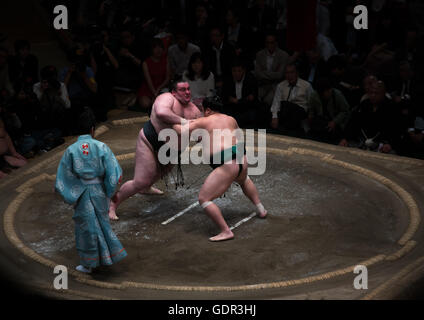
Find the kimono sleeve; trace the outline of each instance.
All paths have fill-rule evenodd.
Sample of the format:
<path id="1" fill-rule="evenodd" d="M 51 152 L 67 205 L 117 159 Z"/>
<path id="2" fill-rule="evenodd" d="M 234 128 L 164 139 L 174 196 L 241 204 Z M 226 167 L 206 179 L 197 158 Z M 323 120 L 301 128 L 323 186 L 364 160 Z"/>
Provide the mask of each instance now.
<path id="1" fill-rule="evenodd" d="M 71 153 L 69 149 L 67 149 L 64 154 L 59 164 L 56 176 L 55 191 L 61 195 L 66 203 L 71 204 L 75 204 L 83 192 L 83 188 L 79 179 L 73 171 L 72 166 L 72 157 Z"/>
<path id="2" fill-rule="evenodd" d="M 107 198 L 111 198 L 114 195 L 116 188 L 121 181 L 122 177 L 122 170 L 115 156 L 108 146 L 104 144 L 103 149 L 103 156 L 102 158 L 104 169 L 105 167 L 104 184 Z"/>

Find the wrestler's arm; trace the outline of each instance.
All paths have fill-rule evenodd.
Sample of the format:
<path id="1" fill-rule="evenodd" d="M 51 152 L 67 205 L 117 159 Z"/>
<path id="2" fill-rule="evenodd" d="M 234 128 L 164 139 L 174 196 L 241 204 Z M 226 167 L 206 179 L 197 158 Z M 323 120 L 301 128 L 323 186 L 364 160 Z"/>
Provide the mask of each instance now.
<path id="1" fill-rule="evenodd" d="M 173 125 L 173 128 L 180 136 L 182 131 L 189 130 L 189 133 L 197 129 L 206 129 L 207 127 L 207 121 L 206 117 L 202 117 L 194 120 L 191 120 L 185 124 L 184 125 L 178 124 Z"/>
<path id="2" fill-rule="evenodd" d="M 174 102 L 174 98 L 170 95 L 168 94 L 164 94 L 159 96 L 158 97 L 154 104 L 156 115 L 161 122 L 172 125 L 177 124 L 181 124 L 179 123 L 188 121 L 173 112 L 172 107 Z"/>

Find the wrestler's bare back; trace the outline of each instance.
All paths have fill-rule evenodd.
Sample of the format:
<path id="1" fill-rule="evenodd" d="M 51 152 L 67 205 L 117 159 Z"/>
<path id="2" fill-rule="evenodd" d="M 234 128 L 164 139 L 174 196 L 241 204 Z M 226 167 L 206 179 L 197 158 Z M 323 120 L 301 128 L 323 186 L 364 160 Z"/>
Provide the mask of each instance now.
<path id="1" fill-rule="evenodd" d="M 209 155 L 211 155 L 215 152 L 224 150 L 232 147 L 238 143 L 237 139 L 235 135 L 235 130 L 239 129 L 237 122 L 233 117 L 220 113 L 216 113 L 211 115 L 194 120 L 190 122 L 190 131 L 197 129 L 203 129 L 207 131 L 210 137 L 210 146 Z M 214 130 L 221 130 L 221 135 L 216 137 L 214 135 Z M 218 137 L 219 139 L 214 139 Z"/>

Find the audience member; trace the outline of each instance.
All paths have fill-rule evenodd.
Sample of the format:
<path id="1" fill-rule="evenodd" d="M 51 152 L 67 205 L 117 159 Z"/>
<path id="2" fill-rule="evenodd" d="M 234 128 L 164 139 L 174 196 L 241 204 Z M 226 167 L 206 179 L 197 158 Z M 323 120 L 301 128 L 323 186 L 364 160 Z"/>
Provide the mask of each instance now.
<path id="1" fill-rule="evenodd" d="M 309 130 L 308 135 L 312 138 L 323 142 L 332 143 L 339 143 L 343 131 L 349 119 L 350 113 L 350 107 L 342 93 L 338 89 L 332 88 L 330 81 L 326 78 L 320 78 L 317 82 L 315 91 L 311 94 L 309 102 L 308 119 Z"/>
<path id="2" fill-rule="evenodd" d="M 68 58 L 70 65 L 62 69 L 59 75 L 59 81 L 64 83 L 67 89 L 71 103 L 71 111 L 72 119 L 76 119 L 84 107 L 91 106 L 95 111 L 98 118 L 103 119 L 105 118 L 106 110 L 100 105 L 97 99 L 97 83 L 95 79 L 95 75 L 93 69 L 87 65 L 85 59 L 84 60 L 85 53 L 75 49 L 72 49 L 69 54 Z M 60 90 L 61 86 L 62 85 L 58 84 L 55 90 Z"/>
<path id="3" fill-rule="evenodd" d="M 317 80 L 328 76 L 328 70 L 327 65 L 325 61 L 322 57 L 318 48 L 314 48 L 316 49 L 308 50 L 300 59 L 299 68 L 298 66 L 300 77 L 308 81 L 315 88 Z"/>
<path id="4" fill-rule="evenodd" d="M 258 98 L 258 90 L 256 80 L 251 73 L 246 72 L 245 64 L 239 60 L 235 60 L 232 66 L 232 81 L 227 81 L 224 85 L 223 92 L 224 112 L 234 117 L 241 127 L 251 126 L 255 125 L 260 112 Z"/>
<path id="5" fill-rule="evenodd" d="M 249 29 L 242 24 L 240 20 L 240 16 L 238 10 L 233 8 L 229 8 L 226 13 L 225 19 L 226 23 L 226 32 L 225 39 L 234 49 L 236 56 L 251 60 L 251 51 L 252 53 L 251 43 L 252 43 L 250 34 Z"/>
<path id="6" fill-rule="evenodd" d="M 37 83 L 33 86 L 33 90 L 40 104 L 42 114 L 39 120 L 40 124 L 38 129 L 42 131 L 47 130 L 47 134 L 54 135 L 53 139 L 57 139 L 63 134 L 72 134 L 74 129 L 72 127 L 73 123 L 70 120 L 77 114 L 79 109 L 71 110 L 71 103 L 65 83 L 58 81 L 58 76 L 56 68 L 53 66 L 46 66 L 41 71 L 41 82 Z M 50 128 L 55 134 L 50 134 Z M 43 137 L 35 140 L 44 140 Z M 45 132 L 39 134 L 43 136 Z M 40 149 L 45 149 L 47 148 L 40 147 Z"/>
<path id="7" fill-rule="evenodd" d="M 215 82 L 213 73 L 209 71 L 201 53 L 197 52 L 191 56 L 188 66 L 188 69 L 184 72 L 183 76 L 183 80 L 189 82 L 193 102 L 198 106 L 202 105 L 202 102 L 204 98 L 213 96 L 215 93 Z"/>
<path id="8" fill-rule="evenodd" d="M 188 66 L 190 58 L 195 52 L 200 52 L 200 48 L 196 45 L 193 44 L 188 41 L 188 34 L 184 27 L 179 27 L 175 34 L 176 38 L 176 43 L 170 46 L 168 52 L 168 58 L 170 66 L 171 72 L 171 78 L 180 78 Z"/>
<path id="9" fill-rule="evenodd" d="M 163 44 L 161 40 L 156 38 L 152 40 L 151 47 L 151 55 L 144 61 L 142 65 L 144 80 L 138 92 L 138 97 L 141 108 L 147 111 L 151 108 L 153 101 L 168 85 L 171 78 L 171 73 L 168 59 L 164 52 Z"/>
<path id="10" fill-rule="evenodd" d="M 251 7 L 248 11 L 248 18 L 250 29 L 252 33 L 252 41 L 255 46 L 255 51 L 259 50 L 262 39 L 263 39 L 265 30 L 275 29 L 277 21 L 276 12 L 272 7 L 266 5 L 265 0 L 256 0 L 255 5 Z"/>
<path id="11" fill-rule="evenodd" d="M 100 31 L 100 37 L 94 41 L 90 51 L 96 66 L 96 74 L 95 78 L 98 85 L 98 97 L 100 100 L 100 104 L 107 110 L 112 109 L 115 105 L 115 98 L 113 94 L 113 89 L 115 85 L 116 73 L 119 68 L 119 63 L 113 52 L 110 40 L 110 35 L 108 30 L 104 29 Z M 97 119 L 102 121 L 107 119 Z"/>
<path id="12" fill-rule="evenodd" d="M 142 71 L 141 67 L 143 59 L 143 52 L 136 40 L 134 32 L 129 29 L 123 29 L 120 34 L 120 45 L 118 49 L 118 54 L 116 55 L 119 67 L 116 76 L 116 88 L 126 91 L 135 91 L 139 88 L 142 81 Z"/>
<path id="13" fill-rule="evenodd" d="M 285 72 L 286 80 L 280 83 L 277 87 L 271 108 L 272 117 L 271 128 L 282 130 L 285 132 L 289 131 L 295 134 L 303 134 L 305 127 L 305 121 L 307 117 L 307 112 L 309 108 L 309 102 L 313 89 L 310 83 L 300 78 L 295 64 L 287 64 Z"/>
<path id="14" fill-rule="evenodd" d="M 205 5 L 201 3 L 196 5 L 194 15 L 194 21 L 190 28 L 191 32 L 191 38 L 194 44 L 200 47 L 201 51 L 204 52 L 206 51 L 209 45 L 210 22 L 209 15 L 208 11 Z"/>
<path id="15" fill-rule="evenodd" d="M 352 113 L 352 117 L 345 130 L 345 138 L 341 140 L 340 145 L 345 146 L 355 146 L 364 149 L 385 153 L 394 153 L 400 139 L 400 128 L 397 121 L 398 115 L 391 100 L 387 99 L 386 94 L 386 89 L 385 84 L 381 81 L 379 81 L 372 86 L 369 98 L 361 103 L 358 111 Z"/>
<path id="16" fill-rule="evenodd" d="M 38 60 L 36 56 L 30 53 L 31 47 L 29 41 L 25 40 L 17 40 L 15 43 L 15 56 L 10 57 L 9 64 L 9 75 L 10 79 L 13 84 L 20 83 L 29 83 L 27 84 L 32 85 L 38 81 Z"/>
<path id="17" fill-rule="evenodd" d="M 2 96 L 7 95 L 10 97 L 14 95 L 14 91 L 13 86 L 10 80 L 9 76 L 8 55 L 8 51 L 4 48 L 0 47 L 0 92 Z"/>
<path id="18" fill-rule="evenodd" d="M 235 58 L 235 53 L 233 47 L 224 41 L 224 34 L 221 28 L 217 27 L 212 27 L 210 34 L 211 45 L 209 47 L 206 53 L 208 65 L 210 66 L 213 73 L 215 77 L 216 85 L 217 89 L 221 89 L 225 80 L 231 78 L 231 65 Z"/>
<path id="19" fill-rule="evenodd" d="M 255 72 L 255 76 L 258 82 L 258 95 L 259 99 L 269 106 L 271 106 L 275 93 L 276 88 L 279 82 L 283 81 L 286 66 L 290 58 L 287 52 L 282 50 L 278 47 L 278 43 L 274 33 L 268 33 L 265 37 L 265 48 L 256 54 Z"/>

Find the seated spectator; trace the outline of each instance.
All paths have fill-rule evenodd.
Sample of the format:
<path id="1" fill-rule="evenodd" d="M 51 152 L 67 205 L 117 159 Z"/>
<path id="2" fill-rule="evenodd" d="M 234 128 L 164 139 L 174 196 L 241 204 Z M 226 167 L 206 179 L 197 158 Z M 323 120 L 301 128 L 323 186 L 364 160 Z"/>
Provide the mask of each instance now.
<path id="1" fill-rule="evenodd" d="M 12 82 L 10 81 L 9 74 L 8 55 L 8 51 L 4 48 L 0 47 L 0 92 L 4 97 L 4 95 L 8 95 L 10 97 L 14 95 L 14 92 Z"/>
<path id="2" fill-rule="evenodd" d="M 191 32 L 191 38 L 194 44 L 200 47 L 201 52 L 205 52 L 209 44 L 210 20 L 208 11 L 205 5 L 201 3 L 198 3 L 195 8 L 194 21 L 190 28 Z"/>
<path id="3" fill-rule="evenodd" d="M 298 68 L 299 68 L 300 77 L 306 80 L 315 88 L 317 80 L 328 76 L 328 70 L 327 65 L 325 61 L 322 57 L 318 48 L 314 48 L 316 49 L 308 50 L 300 60 L 300 64 Z"/>
<path id="4" fill-rule="evenodd" d="M 276 88 L 279 82 L 283 81 L 286 66 L 289 61 L 289 55 L 278 47 L 278 43 L 275 34 L 270 31 L 265 37 L 265 48 L 256 54 L 255 72 L 255 76 L 258 82 L 258 93 L 259 99 L 269 106 L 271 106 L 275 93 Z"/>
<path id="5" fill-rule="evenodd" d="M 55 136 L 57 139 L 63 134 L 72 134 L 72 121 L 68 121 L 74 117 L 73 112 L 77 113 L 71 109 L 71 103 L 65 83 L 58 81 L 58 76 L 56 68 L 53 66 L 46 66 L 40 71 L 41 78 L 41 82 L 36 83 L 33 87 L 33 90 L 39 102 L 41 110 L 41 114 L 38 119 L 39 123 L 38 130 L 43 130 L 57 128 Z M 40 149 L 51 149 L 52 147 L 45 148 L 41 145 Z"/>
<path id="6" fill-rule="evenodd" d="M 262 38 L 263 40 L 265 30 L 274 29 L 276 25 L 277 20 L 276 11 L 265 3 L 265 0 L 256 0 L 256 2 L 248 11 L 248 16 L 249 26 L 252 33 L 252 42 L 256 44 L 260 44 Z M 255 51 L 259 50 L 260 48 L 256 46 Z"/>
<path id="7" fill-rule="evenodd" d="M 217 27 L 213 27 L 210 33 L 210 37 L 211 43 L 206 53 L 207 61 L 215 77 L 215 83 L 218 91 L 221 90 L 225 79 L 231 79 L 231 65 L 235 58 L 235 53 L 233 47 L 224 41 L 224 33 L 221 28 Z M 222 92 L 218 92 L 219 94 Z"/>
<path id="8" fill-rule="evenodd" d="M 224 85 L 223 91 L 224 113 L 228 114 L 234 117 L 241 127 L 251 126 L 256 124 L 257 116 L 259 115 L 257 89 L 256 79 L 251 74 L 246 72 L 246 67 L 241 61 L 237 60 L 233 63 L 232 70 L 232 81 L 227 81 Z"/>
<path id="9" fill-rule="evenodd" d="M 362 95 L 360 85 L 363 78 L 363 69 L 356 67 L 352 67 L 344 56 L 340 55 L 334 55 L 327 61 L 328 69 L 328 76 L 332 84 L 332 87 L 337 89 L 341 91 L 345 97 L 348 103 L 353 106 L 357 104 L 360 99 Z"/>
<path id="10" fill-rule="evenodd" d="M 119 67 L 116 74 L 116 88 L 128 91 L 134 91 L 138 89 L 142 81 L 142 72 L 141 67 L 143 59 L 142 49 L 141 49 L 136 41 L 135 35 L 133 31 L 128 29 L 123 29 L 120 34 L 120 44 L 116 57 L 117 58 Z"/>
<path id="11" fill-rule="evenodd" d="M 163 42 L 164 46 L 164 54 L 167 54 L 170 46 L 172 45 L 173 38 L 173 34 L 169 31 L 170 21 L 164 18 L 162 18 L 157 21 L 157 28 L 159 29 L 155 35 L 154 34 L 153 38 L 157 38 L 161 40 Z M 156 19 L 152 19 L 153 21 Z"/>
<path id="12" fill-rule="evenodd" d="M 400 137 L 400 133 L 398 121 L 398 114 L 393 106 L 393 102 L 386 97 L 386 88 L 383 82 L 379 81 L 371 87 L 370 98 L 361 103 L 358 111 L 352 113 L 351 121 L 347 124 L 344 135 L 346 137 L 341 140 L 340 145 L 345 146 L 355 146 L 364 149 L 385 153 L 395 153 L 394 147 L 399 144 Z"/>
<path id="13" fill-rule="evenodd" d="M 168 58 L 170 66 L 171 72 L 171 78 L 180 78 L 186 69 L 187 70 L 190 58 L 195 52 L 200 52 L 200 48 L 196 45 L 193 44 L 188 41 L 188 34 L 184 27 L 180 27 L 175 34 L 176 38 L 176 44 L 170 46 L 168 52 Z"/>
<path id="14" fill-rule="evenodd" d="M 97 99 L 97 83 L 95 80 L 95 75 L 93 69 L 87 65 L 84 57 L 84 53 L 77 50 L 71 50 L 68 58 L 71 64 L 69 66 L 62 69 L 59 75 L 59 81 L 64 83 L 67 89 L 71 103 L 71 108 L 72 114 L 75 119 L 76 120 L 82 109 L 86 106 L 91 106 L 94 110 L 98 119 L 105 119 L 106 112 Z M 59 90 L 62 85 L 59 84 Z"/>
<path id="15" fill-rule="evenodd" d="M 397 150 L 399 155 L 410 157 L 418 158 L 424 160 L 424 115 L 422 114 L 418 116 L 417 115 L 409 125 L 407 131 L 402 132 L 402 140 Z"/>
<path id="16" fill-rule="evenodd" d="M 234 48 L 235 53 L 237 57 L 242 58 L 246 61 L 250 61 L 252 57 L 251 56 L 252 49 L 250 44 L 252 43 L 249 29 L 244 26 L 240 21 L 239 11 L 233 8 L 229 8 L 226 13 L 225 19 L 226 21 L 226 33 L 225 38 L 227 42 Z"/>
<path id="17" fill-rule="evenodd" d="M 33 88 L 33 92 L 34 92 L 38 100 L 41 101 L 44 95 L 49 95 L 49 89 L 59 86 L 60 97 L 65 108 L 65 109 L 69 109 L 71 106 L 71 102 L 69 98 L 68 93 L 66 86 L 63 82 L 58 82 L 58 74 L 55 66 L 46 66 L 40 71 L 41 81 L 34 84 Z"/>
<path id="18" fill-rule="evenodd" d="M 100 32 L 101 36 L 97 39 L 96 39 L 92 45 L 90 50 L 96 66 L 96 81 L 98 84 L 98 96 L 101 101 L 101 104 L 107 108 L 105 109 L 112 109 L 115 105 L 115 98 L 113 92 L 113 88 L 115 84 L 116 73 L 119 68 L 119 64 L 117 59 L 112 52 L 111 47 L 109 31 L 105 29 Z"/>
<path id="19" fill-rule="evenodd" d="M 36 56 L 30 53 L 30 43 L 26 40 L 17 40 L 14 45 L 15 49 L 15 56 L 10 57 L 9 64 L 9 73 L 10 79 L 14 84 L 21 83 L 29 83 L 27 84 L 32 85 L 38 81 L 38 60 Z"/>
<path id="20" fill-rule="evenodd" d="M 363 80 L 363 85 L 362 83 L 364 93 L 362 97 L 361 98 L 359 103 L 361 103 L 369 98 L 371 91 L 374 85 L 377 84 L 378 80 L 376 76 L 372 75 L 367 75 Z"/>
<path id="21" fill-rule="evenodd" d="M 418 57 L 417 53 L 417 49 L 419 41 L 419 37 L 417 29 L 413 27 L 409 27 L 405 32 L 404 40 L 400 48 L 397 50 L 396 55 L 396 59 L 399 61 L 407 61 L 412 64 L 415 64 Z"/>
<path id="22" fill-rule="evenodd" d="M 147 111 L 151 108 L 153 101 L 169 84 L 171 77 L 169 62 L 167 57 L 164 53 L 164 48 L 161 40 L 156 38 L 152 40 L 150 57 L 145 60 L 142 65 L 144 80 L 138 92 L 138 99 L 141 108 Z"/>
<path id="23" fill-rule="evenodd" d="M 417 97 L 417 91 L 418 89 L 416 81 L 414 77 L 414 71 L 411 66 L 411 64 L 407 61 L 402 61 L 399 66 L 399 73 L 397 79 L 396 77 L 395 90 L 390 94 L 395 103 L 407 103 L 413 100 Z"/>
<path id="24" fill-rule="evenodd" d="M 41 114 L 40 104 L 34 92 L 32 87 L 27 84 L 18 86 L 15 86 L 16 94 L 12 103 L 12 108 L 19 120 L 19 124 L 17 134 L 12 140 L 16 141 L 16 148 L 18 152 L 24 155 L 24 157 L 29 158 L 33 157 L 38 150 L 36 150 L 36 142 L 32 135 L 37 128 Z"/>
<path id="25" fill-rule="evenodd" d="M 183 75 L 183 80 L 189 83 L 193 102 L 200 107 L 204 98 L 213 96 L 215 91 L 215 82 L 213 73 L 209 71 L 201 54 L 202 53 L 197 52 L 192 55 L 189 62 L 188 66 L 188 70 L 185 71 Z"/>
<path id="26" fill-rule="evenodd" d="M 317 81 L 316 90 L 311 94 L 309 102 L 308 119 L 309 130 L 308 134 L 310 138 L 324 142 L 331 143 L 337 143 L 341 140 L 341 135 L 349 119 L 350 113 L 350 107 L 342 93 L 338 90 L 332 87 L 330 82 L 327 78 L 323 78 Z"/>
<path id="27" fill-rule="evenodd" d="M 286 80 L 280 83 L 277 87 L 271 108 L 272 118 L 271 127 L 274 129 L 281 130 L 295 135 L 304 134 L 305 125 L 307 116 L 307 112 L 309 108 L 309 102 L 313 89 L 310 83 L 300 78 L 295 64 L 287 64 L 285 72 Z"/>
<path id="28" fill-rule="evenodd" d="M 5 177 L 9 173 L 11 168 L 18 168 L 26 165 L 27 161 L 22 155 L 17 152 L 13 143 L 5 128 L 4 122 L 0 118 L 0 179 Z"/>

